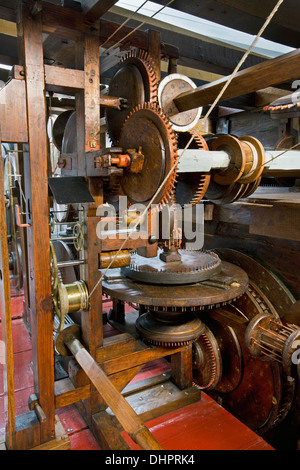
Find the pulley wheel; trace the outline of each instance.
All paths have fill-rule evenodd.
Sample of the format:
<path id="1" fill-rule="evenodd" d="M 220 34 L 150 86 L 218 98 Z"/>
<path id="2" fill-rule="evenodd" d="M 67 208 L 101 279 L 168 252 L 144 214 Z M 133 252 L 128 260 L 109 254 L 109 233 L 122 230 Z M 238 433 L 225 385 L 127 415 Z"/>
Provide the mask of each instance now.
<path id="1" fill-rule="evenodd" d="M 186 92 L 188 92 L 196 88 L 195 83 L 189 78 L 183 75 L 175 73 L 166 76 L 160 83 L 158 89 L 158 101 L 160 106 L 168 116 L 173 128 L 177 132 L 185 132 L 191 130 L 198 122 L 201 116 L 202 108 L 197 108 L 184 112 L 179 112 L 179 111 L 174 102 L 175 98 Z"/>

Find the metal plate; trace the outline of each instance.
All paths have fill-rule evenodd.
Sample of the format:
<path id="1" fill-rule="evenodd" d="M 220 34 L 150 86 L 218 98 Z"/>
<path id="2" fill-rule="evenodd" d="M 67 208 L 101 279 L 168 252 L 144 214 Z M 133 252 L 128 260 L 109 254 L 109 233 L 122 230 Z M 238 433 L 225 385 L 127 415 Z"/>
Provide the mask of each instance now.
<path id="1" fill-rule="evenodd" d="M 53 195 L 55 199 L 58 204 L 74 204 L 95 203 L 94 199 L 91 194 L 83 177 L 55 177 L 53 178 L 48 178 L 49 186 Z"/>

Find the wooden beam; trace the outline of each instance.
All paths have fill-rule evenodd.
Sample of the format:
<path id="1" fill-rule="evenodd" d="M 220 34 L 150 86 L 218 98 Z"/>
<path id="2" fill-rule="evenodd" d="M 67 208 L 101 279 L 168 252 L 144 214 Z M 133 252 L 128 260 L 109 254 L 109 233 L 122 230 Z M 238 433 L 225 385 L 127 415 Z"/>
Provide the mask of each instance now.
<path id="1" fill-rule="evenodd" d="M 4 142 L 20 143 L 24 143 L 28 141 L 27 117 L 26 114 L 26 88 L 24 80 L 16 80 L 12 79 L 0 92 L 0 124 L 2 136 Z"/>
<path id="2" fill-rule="evenodd" d="M 52 301 L 50 275 L 49 211 L 48 200 L 48 175 L 47 166 L 48 146 L 46 122 L 45 88 L 43 62 L 42 24 L 40 14 L 33 19 L 30 14 L 30 6 L 21 2 L 18 7 L 18 34 L 20 38 L 20 56 L 24 61 L 26 84 L 26 92 L 28 127 L 29 160 L 26 164 L 24 179 L 26 198 L 29 210 L 28 221 L 31 226 L 27 229 L 28 269 L 31 321 L 34 386 L 34 391 L 38 398 L 41 407 L 46 416 L 46 421 L 40 423 L 40 445 L 55 438 L 54 370 Z"/>
<path id="3" fill-rule="evenodd" d="M 69 89 L 73 90 L 80 89 L 84 89 L 85 81 L 85 76 L 84 71 L 80 70 L 63 68 L 54 66 L 44 65 L 45 73 L 45 79 L 47 87 L 50 90 L 59 92 L 62 89 Z"/>
<path id="4" fill-rule="evenodd" d="M 292 52 L 264 62 L 255 66 L 243 70 L 238 72 L 222 96 L 220 101 L 250 93 L 281 83 L 299 78 L 300 56 L 300 49 L 297 50 Z M 209 84 L 203 85 L 189 92 L 183 94 L 174 100 L 179 112 L 186 111 L 198 107 L 212 104 L 227 82 L 228 76 Z"/>
<path id="5" fill-rule="evenodd" d="M 275 0 L 250 0 L 211 0 L 205 0 L 205 2 L 188 2 L 185 0 L 175 0 L 171 7 L 175 9 L 212 22 L 254 35 L 257 34 L 275 4 Z M 264 38 L 272 41 L 277 42 L 293 47 L 299 47 L 299 25 L 297 12 L 299 8 L 299 4 L 298 0 L 286 0 L 281 6 L 279 11 L 273 19 L 264 33 Z M 165 0 L 154 0 L 157 4 L 165 5 Z"/>
<path id="6" fill-rule="evenodd" d="M 132 28 L 125 26 L 119 31 L 115 34 L 114 34 L 117 29 L 120 25 L 111 21 L 101 19 L 100 24 L 100 45 L 106 41 L 109 37 L 113 35 L 113 38 L 105 44 L 105 47 L 108 48 L 112 46 L 121 40 L 122 47 L 128 49 L 131 47 L 136 47 L 141 49 L 148 50 L 148 33 L 138 30 L 132 34 L 126 39 L 123 42 L 122 39 L 124 38 L 134 30 Z M 178 58 L 179 54 L 178 48 L 166 43 L 161 43 L 161 52 L 162 56 Z"/>
<path id="7" fill-rule="evenodd" d="M 109 10 L 112 6 L 116 4 L 118 0 L 83 0 L 81 1 L 83 12 L 83 13 L 88 20 L 95 22 Z"/>

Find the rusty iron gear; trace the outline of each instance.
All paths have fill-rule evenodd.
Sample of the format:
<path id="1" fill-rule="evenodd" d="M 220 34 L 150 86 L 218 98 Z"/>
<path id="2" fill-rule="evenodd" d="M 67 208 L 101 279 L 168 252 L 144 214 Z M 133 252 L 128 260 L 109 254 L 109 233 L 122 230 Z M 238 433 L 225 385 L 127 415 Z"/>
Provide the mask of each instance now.
<path id="1" fill-rule="evenodd" d="M 193 367 L 194 385 L 201 390 L 207 390 L 214 389 L 222 376 L 222 363 L 219 346 L 214 336 L 207 326 L 206 327 L 205 332 L 193 344 Z"/>
<path id="2" fill-rule="evenodd" d="M 199 203 L 204 197 L 209 186 L 211 179 L 210 173 L 187 173 L 185 174 L 179 175 L 175 190 L 176 196 L 176 202 L 182 206 L 182 207 L 186 205 L 193 206 Z M 203 137 L 199 132 L 195 130 L 188 131 L 194 138 L 195 143 L 198 149 L 209 151 L 208 145 Z"/>
<path id="3" fill-rule="evenodd" d="M 173 323 L 171 322 L 163 322 L 154 317 L 150 311 L 139 316 L 136 322 L 136 330 L 143 338 L 145 342 L 159 346 L 176 347 L 186 345 L 198 339 L 203 333 L 205 329 L 205 326 L 199 318 L 192 314 L 186 315 L 184 319 L 180 322 Z"/>
<path id="4" fill-rule="evenodd" d="M 112 144 L 116 144 L 119 139 L 121 130 L 125 120 L 129 113 L 137 106 L 145 102 L 158 103 L 158 79 L 151 58 L 147 52 L 139 49 L 133 49 L 122 58 L 109 86 L 109 94 L 112 96 L 121 97 L 127 100 L 126 107 L 120 110 L 110 109 L 106 109 L 107 132 Z"/>
<path id="5" fill-rule="evenodd" d="M 168 203 L 172 198 L 177 176 L 177 169 L 178 151 L 176 134 L 173 130 L 169 121 L 163 111 L 156 104 L 148 102 L 137 106 L 129 115 L 125 121 L 120 136 L 119 145 L 124 149 L 137 148 L 141 147 L 144 158 L 144 166 L 139 174 L 126 171 L 120 181 L 122 189 L 128 198 L 131 204 L 156 204 L 161 206 Z"/>

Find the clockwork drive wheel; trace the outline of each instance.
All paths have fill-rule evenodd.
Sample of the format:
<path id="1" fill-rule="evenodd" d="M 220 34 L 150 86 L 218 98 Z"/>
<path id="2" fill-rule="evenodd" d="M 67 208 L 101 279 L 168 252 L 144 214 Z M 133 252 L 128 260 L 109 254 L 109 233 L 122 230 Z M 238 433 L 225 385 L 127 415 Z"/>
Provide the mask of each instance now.
<path id="1" fill-rule="evenodd" d="M 120 181 L 122 189 L 128 198 L 131 204 L 148 204 L 152 201 L 153 204 L 162 204 L 166 203 L 170 200 L 175 186 L 177 170 L 176 163 L 178 159 L 177 148 L 177 140 L 176 135 L 163 111 L 157 105 L 150 103 L 146 103 L 135 108 L 127 118 L 121 131 L 119 146 L 125 149 L 141 148 L 144 158 L 144 162 L 143 167 L 140 173 L 134 173 L 126 170 Z"/>
<path id="2" fill-rule="evenodd" d="M 151 57 L 145 51 L 137 50 L 132 50 L 121 61 L 113 77 L 109 86 L 109 96 L 121 97 L 126 100 L 126 107 L 120 110 L 116 109 L 106 109 L 107 130 L 112 143 L 116 144 L 119 139 L 122 127 L 129 113 L 137 106 L 147 102 L 157 103 L 158 91 L 158 79 L 155 73 Z"/>

